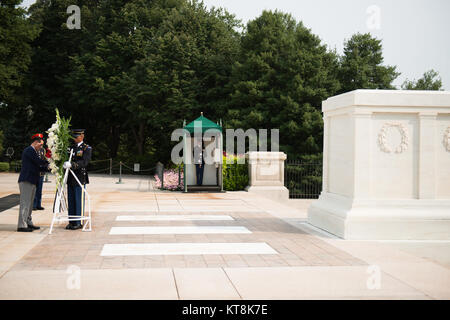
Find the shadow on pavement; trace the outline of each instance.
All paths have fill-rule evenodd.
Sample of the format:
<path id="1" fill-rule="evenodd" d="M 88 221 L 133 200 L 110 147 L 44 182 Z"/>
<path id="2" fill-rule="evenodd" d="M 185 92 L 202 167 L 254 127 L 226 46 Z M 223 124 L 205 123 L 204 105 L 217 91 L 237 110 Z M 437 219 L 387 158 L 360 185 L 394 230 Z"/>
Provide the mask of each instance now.
<path id="1" fill-rule="evenodd" d="M 11 194 L 7 196 L 0 198 L 0 212 L 7 210 L 19 204 L 20 202 L 20 194 Z"/>

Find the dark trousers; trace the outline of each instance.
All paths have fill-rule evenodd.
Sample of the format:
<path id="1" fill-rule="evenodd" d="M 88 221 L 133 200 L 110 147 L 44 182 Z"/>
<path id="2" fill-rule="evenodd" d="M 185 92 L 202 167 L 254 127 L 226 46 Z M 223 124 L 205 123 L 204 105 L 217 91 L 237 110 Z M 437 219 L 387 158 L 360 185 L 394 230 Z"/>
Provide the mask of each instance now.
<path id="1" fill-rule="evenodd" d="M 202 185 L 203 177 L 204 165 L 203 163 L 200 167 L 200 164 L 195 164 L 196 168 L 196 173 L 197 185 Z"/>
<path id="2" fill-rule="evenodd" d="M 41 176 L 39 180 L 39 182 L 36 188 L 36 191 L 34 199 L 33 208 L 36 208 L 41 207 L 42 194 L 42 190 L 43 186 L 44 176 Z"/>
<path id="3" fill-rule="evenodd" d="M 80 216 L 81 218 L 81 212 L 85 210 L 82 207 L 82 189 L 80 185 L 73 186 L 69 184 L 67 185 L 68 197 L 68 206 L 69 216 Z M 74 225 L 81 225 L 81 221 L 70 221 L 70 224 Z M 83 205 L 84 203 L 84 198 L 83 200 Z"/>

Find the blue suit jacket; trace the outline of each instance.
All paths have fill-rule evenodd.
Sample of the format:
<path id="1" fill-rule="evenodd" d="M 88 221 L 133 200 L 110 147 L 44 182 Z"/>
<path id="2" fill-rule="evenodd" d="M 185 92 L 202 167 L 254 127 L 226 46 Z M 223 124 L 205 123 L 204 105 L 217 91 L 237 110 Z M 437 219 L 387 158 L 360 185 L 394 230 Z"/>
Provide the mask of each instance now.
<path id="1" fill-rule="evenodd" d="M 41 171 L 48 171 L 48 165 L 47 161 L 40 159 L 35 150 L 32 146 L 27 146 L 29 147 L 25 148 L 22 154 L 22 165 L 18 181 L 19 182 L 27 181 L 33 184 L 38 185 L 39 180 Z"/>

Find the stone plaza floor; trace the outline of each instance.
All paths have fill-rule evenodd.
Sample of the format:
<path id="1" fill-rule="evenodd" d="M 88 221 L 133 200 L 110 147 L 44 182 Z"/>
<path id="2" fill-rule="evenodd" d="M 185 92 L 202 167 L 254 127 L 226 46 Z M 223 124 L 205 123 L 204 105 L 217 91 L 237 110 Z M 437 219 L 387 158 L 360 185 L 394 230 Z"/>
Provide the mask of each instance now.
<path id="1" fill-rule="evenodd" d="M 31 233 L 16 233 L 19 205 L 0 212 L 0 299 L 450 299 L 450 241 L 346 241 L 315 228 L 306 222 L 307 209 L 312 200 L 291 200 L 279 203 L 243 192 L 207 193 L 185 193 L 154 190 L 150 177 L 125 176 L 122 184 L 117 184 L 117 177 L 92 175 L 88 188 L 92 201 L 92 232 L 64 230 L 66 223 L 56 224 L 51 235 L 48 234 L 55 189 L 54 176 L 43 187 L 43 211 L 33 211 L 33 222 L 42 229 Z M 18 193 L 17 174 L 0 173 L 0 199 Z"/>

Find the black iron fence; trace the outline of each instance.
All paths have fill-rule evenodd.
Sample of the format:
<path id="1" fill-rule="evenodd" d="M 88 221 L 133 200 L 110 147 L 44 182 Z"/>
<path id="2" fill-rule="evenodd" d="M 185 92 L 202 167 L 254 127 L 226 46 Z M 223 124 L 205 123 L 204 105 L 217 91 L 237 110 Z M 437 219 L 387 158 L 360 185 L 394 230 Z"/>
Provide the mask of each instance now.
<path id="1" fill-rule="evenodd" d="M 287 160 L 285 163 L 285 185 L 289 192 L 289 197 L 295 199 L 317 199 L 321 193 L 322 187 L 322 162 L 320 161 L 309 162 L 298 160 Z"/>

